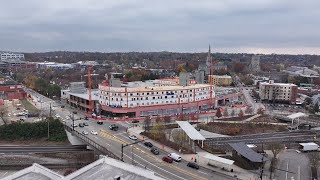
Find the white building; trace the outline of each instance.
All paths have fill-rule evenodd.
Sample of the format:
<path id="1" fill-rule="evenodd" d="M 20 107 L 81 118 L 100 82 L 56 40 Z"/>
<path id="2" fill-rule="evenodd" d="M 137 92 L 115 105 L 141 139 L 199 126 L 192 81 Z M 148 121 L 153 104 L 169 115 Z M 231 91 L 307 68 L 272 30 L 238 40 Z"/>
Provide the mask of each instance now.
<path id="1" fill-rule="evenodd" d="M 1 61 L 5 60 L 14 59 L 24 59 L 24 54 L 14 53 L 4 52 L 6 53 L 0 53 L 1 57 Z"/>
<path id="2" fill-rule="evenodd" d="M 297 96 L 297 92 L 298 88 L 297 85 L 288 83 L 279 83 L 265 82 L 261 82 L 259 86 L 259 93 L 261 100 L 273 101 L 286 102 L 290 103 L 291 104 L 295 104 Z"/>
<path id="3" fill-rule="evenodd" d="M 308 67 L 292 66 L 290 67 L 289 67 L 283 72 L 287 72 L 289 75 L 294 76 L 311 77 L 319 77 L 319 73 L 317 71 L 309 69 Z"/>
<path id="4" fill-rule="evenodd" d="M 43 62 L 41 63 L 37 63 L 37 68 L 40 69 L 54 69 L 59 70 L 68 69 L 72 69 L 74 66 L 71 64 L 67 64 L 52 62 Z"/>
<path id="5" fill-rule="evenodd" d="M 185 113 L 197 112 L 201 109 L 208 108 L 212 100 L 215 96 L 213 87 L 207 84 L 197 84 L 186 86 L 172 85 L 177 83 L 176 82 L 171 84 L 165 80 L 153 80 L 155 81 L 139 82 L 132 82 L 128 83 L 124 86 L 118 87 L 112 87 L 107 84 L 99 84 L 99 102 L 102 106 L 102 108 L 106 113 L 121 114 L 126 114 L 132 116 L 136 116 L 158 114 L 177 114 L 182 112 Z"/>

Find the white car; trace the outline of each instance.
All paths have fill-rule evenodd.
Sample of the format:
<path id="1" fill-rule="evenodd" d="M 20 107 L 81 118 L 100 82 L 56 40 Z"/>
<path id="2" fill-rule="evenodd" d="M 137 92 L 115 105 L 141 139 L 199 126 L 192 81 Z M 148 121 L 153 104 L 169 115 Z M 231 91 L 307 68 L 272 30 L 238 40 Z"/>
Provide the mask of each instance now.
<path id="1" fill-rule="evenodd" d="M 79 125 L 75 124 L 71 124 L 71 127 L 77 127 Z"/>
<path id="2" fill-rule="evenodd" d="M 128 137 L 132 140 L 137 140 L 138 139 L 135 135 L 131 135 Z"/>
<path id="3" fill-rule="evenodd" d="M 88 132 L 86 131 L 82 131 L 83 136 L 84 135 L 88 135 Z"/>
<path id="4" fill-rule="evenodd" d="M 91 134 L 95 135 L 99 135 L 97 134 L 99 133 L 93 130 L 91 130 Z"/>

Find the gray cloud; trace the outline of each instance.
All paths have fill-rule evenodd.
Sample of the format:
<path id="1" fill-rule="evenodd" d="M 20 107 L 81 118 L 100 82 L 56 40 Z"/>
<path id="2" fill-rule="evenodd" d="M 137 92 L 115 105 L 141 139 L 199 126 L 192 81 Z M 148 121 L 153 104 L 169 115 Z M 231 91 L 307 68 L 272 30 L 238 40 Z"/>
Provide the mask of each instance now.
<path id="1" fill-rule="evenodd" d="M 320 28 L 318 21 L 320 14 L 317 8 L 320 7 L 320 2 L 316 0 L 240 0 L 227 0 L 221 1 L 203 0 L 199 1 L 193 0 L 164 0 L 160 1 L 140 0 L 51 0 L 45 1 L 37 0 L 22 1 L 18 0 L 4 1 L 0 7 L 0 49 L 18 51 L 84 50 L 91 51 L 163 51 L 161 50 L 186 52 L 197 51 L 206 51 L 208 43 L 213 44 L 213 51 L 220 52 L 293 53 L 306 53 L 319 54 Z"/>

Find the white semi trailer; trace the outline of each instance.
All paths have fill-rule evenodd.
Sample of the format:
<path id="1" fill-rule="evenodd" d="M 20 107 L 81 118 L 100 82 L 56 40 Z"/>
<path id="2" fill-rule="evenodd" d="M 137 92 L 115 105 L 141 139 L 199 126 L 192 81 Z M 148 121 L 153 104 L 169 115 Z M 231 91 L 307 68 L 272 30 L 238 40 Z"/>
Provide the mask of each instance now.
<path id="1" fill-rule="evenodd" d="M 300 150 L 304 152 L 311 151 L 317 151 L 319 147 L 319 145 L 315 143 L 311 142 L 307 143 L 299 143 L 300 147 Z"/>

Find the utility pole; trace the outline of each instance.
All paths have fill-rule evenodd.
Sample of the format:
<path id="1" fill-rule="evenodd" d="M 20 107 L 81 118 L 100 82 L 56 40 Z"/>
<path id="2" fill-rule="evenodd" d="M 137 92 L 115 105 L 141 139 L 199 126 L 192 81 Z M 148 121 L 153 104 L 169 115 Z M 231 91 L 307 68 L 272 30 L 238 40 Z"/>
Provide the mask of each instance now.
<path id="1" fill-rule="evenodd" d="M 50 137 L 50 130 L 49 132 L 50 126 L 49 120 L 50 121 L 52 116 L 51 113 L 51 104 L 50 102 L 50 106 L 49 113 L 50 115 L 48 121 L 47 120 L 48 126 L 48 141 Z"/>

